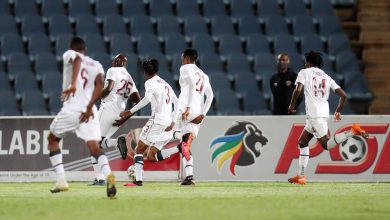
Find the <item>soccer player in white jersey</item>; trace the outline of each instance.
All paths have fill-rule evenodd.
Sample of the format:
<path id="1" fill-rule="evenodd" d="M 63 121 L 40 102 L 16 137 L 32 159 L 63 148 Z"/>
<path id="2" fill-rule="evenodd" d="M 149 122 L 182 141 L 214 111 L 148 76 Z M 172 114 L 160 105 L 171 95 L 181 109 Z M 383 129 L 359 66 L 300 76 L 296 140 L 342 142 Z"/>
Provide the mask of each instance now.
<path id="1" fill-rule="evenodd" d="M 295 83 L 296 87 L 293 93 L 291 102 L 288 111 L 291 112 L 296 112 L 296 102 L 302 90 L 304 91 L 306 110 L 306 124 L 302 133 L 298 141 L 300 151 L 298 175 L 287 180 L 291 183 L 298 184 L 306 184 L 306 179 L 305 172 L 309 158 L 309 150 L 308 143 L 314 136 L 319 142 L 324 149 L 329 150 L 333 148 L 338 144 L 341 143 L 353 135 L 360 135 L 366 138 L 368 137 L 367 133 L 357 124 L 353 124 L 350 131 L 341 132 L 336 134 L 331 138 L 328 135 L 328 129 L 329 107 L 328 100 L 330 89 L 340 96 L 339 102 L 334 115 L 334 121 L 341 121 L 341 112 L 343 108 L 346 97 L 345 93 L 335 81 L 324 72 L 321 68 L 323 64 L 321 54 L 316 52 L 311 51 L 305 54 L 305 69 L 303 69 L 299 72 Z"/>
<path id="2" fill-rule="evenodd" d="M 85 141 L 89 149 L 91 154 L 95 159 L 100 170 L 102 170 L 107 179 L 107 196 L 111 198 L 115 197 L 116 192 L 115 183 L 115 177 L 110 168 L 107 158 L 102 150 L 99 146 L 99 142 L 101 137 L 98 118 L 94 116 L 97 112 L 95 104 L 100 98 L 103 85 L 104 71 L 100 63 L 92 59 L 85 55 L 86 49 L 84 41 L 78 37 L 73 37 L 70 44 L 70 49 L 63 54 L 63 90 L 62 97 L 64 102 L 61 110 L 50 125 L 50 133 L 48 136 L 48 144 L 50 161 L 57 174 L 57 181 L 54 187 L 50 191 L 54 193 L 65 191 L 69 189 L 65 176 L 61 150 L 59 147 L 60 140 L 67 134 L 71 132 L 75 132 L 77 136 Z"/>
<path id="3" fill-rule="evenodd" d="M 127 72 L 126 67 L 128 63 L 127 57 L 122 54 L 118 54 L 114 59 L 112 63 L 112 67 L 108 69 L 106 76 L 104 89 L 101 96 L 103 97 L 97 116 L 100 122 L 100 129 L 102 137 L 102 140 L 100 144 L 101 148 L 105 149 L 117 146 L 123 159 L 125 159 L 127 155 L 127 149 L 125 137 L 111 138 L 111 137 L 128 118 L 122 118 L 119 116 L 121 112 L 125 110 L 126 104 L 129 98 L 134 103 L 138 103 L 140 100 L 140 96 L 135 83 L 130 74 Z M 105 185 L 104 179 L 105 178 L 101 170 L 98 170 L 95 158 L 91 157 L 92 162 L 96 177 L 91 185 Z"/>
<path id="4" fill-rule="evenodd" d="M 152 116 L 151 117 L 142 129 L 135 151 L 134 159 L 135 181 L 124 185 L 128 186 L 142 186 L 142 177 L 144 161 L 143 153 L 149 148 L 147 155 L 148 160 L 153 161 L 158 161 L 157 152 L 160 152 L 164 145 L 168 143 L 172 139 L 173 131 L 174 121 L 178 113 L 178 99 L 171 87 L 171 86 L 158 76 L 158 62 L 155 58 L 150 60 L 144 61 L 142 65 L 144 70 L 144 74 L 147 79 L 145 83 L 145 96 L 139 103 L 129 110 L 121 113 L 120 116 L 124 118 L 129 117 L 148 104 L 151 103 Z M 172 103 L 174 106 L 174 111 L 172 111 Z"/>

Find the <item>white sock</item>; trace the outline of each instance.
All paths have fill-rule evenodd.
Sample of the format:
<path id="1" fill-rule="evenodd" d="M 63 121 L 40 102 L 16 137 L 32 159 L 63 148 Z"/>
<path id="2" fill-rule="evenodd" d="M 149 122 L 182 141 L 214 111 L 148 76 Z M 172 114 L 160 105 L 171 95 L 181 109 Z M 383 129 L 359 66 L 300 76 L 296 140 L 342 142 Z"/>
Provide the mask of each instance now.
<path id="1" fill-rule="evenodd" d="M 191 157 L 189 161 L 186 160 L 184 156 L 182 159 L 184 168 L 185 168 L 185 174 L 186 178 L 188 176 L 193 176 L 193 157 L 191 154 Z"/>
<path id="2" fill-rule="evenodd" d="M 103 180 L 105 179 L 104 175 L 101 171 L 100 169 L 99 171 L 99 166 L 95 157 L 91 156 L 91 162 L 94 170 L 95 176 L 97 180 Z"/>
<path id="3" fill-rule="evenodd" d="M 168 158 L 172 155 L 179 152 L 179 149 L 176 147 L 172 147 L 170 148 L 161 150 L 160 152 L 161 152 L 162 159 L 164 160 Z M 156 157 L 158 160 L 159 162 L 161 158 L 157 158 L 157 154 L 156 155 Z"/>
<path id="4" fill-rule="evenodd" d="M 57 179 L 65 179 L 65 175 L 63 163 L 63 157 L 61 152 L 55 154 L 51 156 L 50 157 L 50 161 L 52 165 L 55 170 L 57 175 Z"/>
<path id="5" fill-rule="evenodd" d="M 143 169 L 144 163 L 143 158 L 143 154 L 136 154 L 134 157 L 134 163 L 135 173 L 136 181 L 142 181 Z"/>
<path id="6" fill-rule="evenodd" d="M 334 135 L 333 138 L 330 138 L 327 143 L 327 150 L 329 150 L 333 148 L 338 144 L 339 144 L 343 142 L 353 135 L 351 131 L 343 131 L 345 132 L 341 132 Z"/>
<path id="7" fill-rule="evenodd" d="M 309 147 L 303 147 L 305 148 L 300 148 L 299 165 L 299 169 L 298 173 L 300 176 L 304 176 L 305 175 L 305 171 L 309 160 Z"/>
<path id="8" fill-rule="evenodd" d="M 108 177 L 107 176 L 111 171 L 106 155 L 103 154 L 98 157 L 97 162 L 98 171 L 102 173 L 104 177 Z"/>
<path id="9" fill-rule="evenodd" d="M 105 149 L 111 148 L 112 147 L 116 147 L 117 145 L 117 139 L 108 138 L 104 138 L 101 144 L 101 147 Z"/>

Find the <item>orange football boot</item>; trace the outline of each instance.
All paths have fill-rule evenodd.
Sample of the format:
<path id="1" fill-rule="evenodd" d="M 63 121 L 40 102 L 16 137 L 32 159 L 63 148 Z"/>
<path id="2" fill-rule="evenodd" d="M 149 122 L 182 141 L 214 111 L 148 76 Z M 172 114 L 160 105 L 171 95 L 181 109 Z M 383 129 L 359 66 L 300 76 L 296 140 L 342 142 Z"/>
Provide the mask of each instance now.
<path id="1" fill-rule="evenodd" d="M 366 139 L 368 138 L 368 136 L 367 132 L 360 127 L 360 125 L 355 123 L 354 125 L 353 123 L 351 130 L 354 135 L 357 135 L 361 136 Z"/>
<path id="2" fill-rule="evenodd" d="M 300 185 L 306 184 L 306 176 L 305 176 L 295 175 L 297 176 L 288 179 L 288 183 L 289 182 L 293 184 L 302 184 Z"/>

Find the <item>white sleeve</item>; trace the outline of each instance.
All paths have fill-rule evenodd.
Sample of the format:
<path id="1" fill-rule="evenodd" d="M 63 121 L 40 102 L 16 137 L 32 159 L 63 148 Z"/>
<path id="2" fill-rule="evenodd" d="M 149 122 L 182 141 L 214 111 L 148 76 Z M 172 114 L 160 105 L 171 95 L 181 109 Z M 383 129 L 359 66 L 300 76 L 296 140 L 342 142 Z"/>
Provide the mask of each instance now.
<path id="1" fill-rule="evenodd" d="M 149 104 L 152 98 L 153 94 L 156 89 L 156 88 L 150 81 L 146 81 L 145 84 L 145 96 L 141 99 L 142 100 L 130 109 L 131 114 L 136 112 L 147 105 L 148 104 Z"/>
<path id="2" fill-rule="evenodd" d="M 339 88 L 341 87 L 332 79 L 330 81 L 330 88 L 334 91 Z"/>
<path id="3" fill-rule="evenodd" d="M 299 85 L 297 84 L 300 83 L 303 85 L 305 84 L 305 77 L 304 70 L 301 70 L 298 74 L 295 84 L 295 85 Z"/>
<path id="4" fill-rule="evenodd" d="M 141 101 L 131 108 L 130 111 L 132 113 L 134 113 L 146 106 L 148 103 L 149 105 L 150 99 L 146 96 L 142 99 L 141 100 Z"/>
<path id="5" fill-rule="evenodd" d="M 114 72 L 111 68 L 109 69 L 108 70 L 106 74 L 106 80 L 111 80 L 115 81 L 115 76 Z"/>
<path id="6" fill-rule="evenodd" d="M 70 50 L 66 51 L 63 55 L 63 59 L 64 63 L 72 63 L 74 59 L 78 56 L 76 52 L 72 50 Z"/>
<path id="7" fill-rule="evenodd" d="M 205 92 L 206 98 L 205 102 L 204 102 L 202 107 L 202 111 L 201 111 L 203 115 L 206 115 L 210 108 L 214 97 L 214 95 L 213 91 L 209 82 L 209 80 L 208 79 L 206 83 L 205 81 Z"/>

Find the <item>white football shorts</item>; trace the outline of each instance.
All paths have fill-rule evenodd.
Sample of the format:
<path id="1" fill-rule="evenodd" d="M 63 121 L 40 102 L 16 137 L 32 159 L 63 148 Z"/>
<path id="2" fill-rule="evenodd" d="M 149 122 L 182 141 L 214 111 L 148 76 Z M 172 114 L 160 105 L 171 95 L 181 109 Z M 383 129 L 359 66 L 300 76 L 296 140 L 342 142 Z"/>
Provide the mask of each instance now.
<path id="1" fill-rule="evenodd" d="M 149 146 L 153 146 L 160 150 L 168 143 L 173 139 L 173 130 L 167 132 L 164 130 L 168 127 L 167 126 L 153 123 L 155 122 L 153 118 L 148 120 L 148 121 L 142 129 L 142 131 L 139 139 L 144 143 Z"/>
<path id="2" fill-rule="evenodd" d="M 199 115 L 200 114 L 194 114 L 196 115 L 190 114 L 187 121 L 183 121 L 182 117 L 182 113 L 180 110 L 179 113 L 175 121 L 174 131 L 179 131 L 184 134 L 187 133 L 192 133 L 192 135 L 196 138 L 199 132 L 200 126 L 203 123 L 199 124 L 195 124 L 190 122 L 191 121 Z"/>
<path id="3" fill-rule="evenodd" d="M 306 131 L 314 135 L 315 138 L 320 138 L 328 134 L 328 118 L 324 118 L 320 117 L 322 118 L 307 118 L 306 120 L 306 124 L 304 128 Z"/>
<path id="4" fill-rule="evenodd" d="M 117 120 L 120 119 L 120 115 L 119 117 L 120 112 L 114 111 L 106 107 L 101 107 L 98 111 L 97 116 L 100 123 L 100 130 L 102 137 L 109 138 L 120 128 L 117 126 L 113 126 L 113 122 L 114 124 L 116 119 Z"/>

